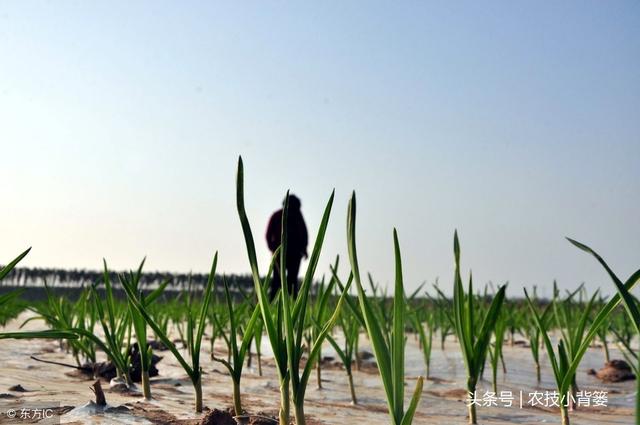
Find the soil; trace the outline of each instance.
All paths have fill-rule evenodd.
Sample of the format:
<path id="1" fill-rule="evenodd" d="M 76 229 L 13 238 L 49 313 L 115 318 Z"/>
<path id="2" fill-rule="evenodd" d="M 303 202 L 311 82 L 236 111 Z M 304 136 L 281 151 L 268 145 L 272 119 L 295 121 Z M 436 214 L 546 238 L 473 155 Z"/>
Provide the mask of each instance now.
<path id="1" fill-rule="evenodd" d="M 604 367 L 597 371 L 590 369 L 588 373 L 595 376 L 604 382 L 613 383 L 636 379 L 636 378 L 631 368 L 627 362 L 623 360 L 612 360 L 604 364 Z"/>

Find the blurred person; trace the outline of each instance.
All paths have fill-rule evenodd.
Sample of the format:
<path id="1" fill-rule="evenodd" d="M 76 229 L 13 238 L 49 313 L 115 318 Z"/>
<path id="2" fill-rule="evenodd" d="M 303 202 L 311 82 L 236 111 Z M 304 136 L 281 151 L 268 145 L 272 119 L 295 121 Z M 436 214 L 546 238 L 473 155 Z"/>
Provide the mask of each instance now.
<path id="1" fill-rule="evenodd" d="M 297 296 L 299 288 L 298 281 L 298 274 L 302 258 L 308 258 L 307 248 L 308 242 L 308 235 L 306 225 L 300 209 L 301 205 L 300 199 L 294 195 L 289 196 L 287 223 L 286 277 L 289 292 L 294 298 Z M 280 209 L 273 213 L 269 221 L 266 233 L 267 244 L 272 254 L 280 245 L 281 241 L 282 219 L 283 209 Z M 274 273 L 270 290 L 270 297 L 272 301 L 281 287 L 280 270 L 280 263 L 279 258 L 275 262 Z"/>

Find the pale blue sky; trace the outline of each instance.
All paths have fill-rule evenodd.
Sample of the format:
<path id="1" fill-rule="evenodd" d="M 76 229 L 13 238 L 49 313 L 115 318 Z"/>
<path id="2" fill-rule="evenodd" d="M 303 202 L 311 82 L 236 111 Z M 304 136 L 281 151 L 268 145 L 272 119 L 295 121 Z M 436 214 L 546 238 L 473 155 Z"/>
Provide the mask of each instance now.
<path id="1" fill-rule="evenodd" d="M 0 1 L 0 123 L 2 202 L 0 262 L 6 261 L 27 246 L 35 247 L 24 265 L 99 268 L 104 255 L 115 268 L 133 267 L 146 254 L 149 269 L 207 271 L 213 251 L 220 250 L 220 272 L 248 272 L 248 266 L 234 201 L 236 156 L 245 158 L 248 209 L 264 268 L 268 255 L 262 236 L 270 213 L 278 207 L 287 187 L 300 196 L 310 232 L 315 234 L 324 205 L 333 187 L 337 195 L 319 271 L 324 272 L 335 254 L 344 254 L 347 199 L 354 188 L 358 197 L 358 231 L 361 265 L 383 283 L 393 278 L 392 229 L 398 227 L 408 290 L 439 276 L 442 287 L 449 289 L 452 275 L 452 234 L 457 227 L 461 237 L 464 270 L 472 269 L 478 283 L 511 281 L 510 294 L 520 296 L 522 284 L 549 287 L 554 277 L 567 289 L 587 280 L 591 288 L 612 286 L 595 262 L 562 239 L 567 234 L 595 247 L 624 278 L 640 265 L 640 3 L 635 1 L 495 2 L 260 2 L 46 2 Z"/>

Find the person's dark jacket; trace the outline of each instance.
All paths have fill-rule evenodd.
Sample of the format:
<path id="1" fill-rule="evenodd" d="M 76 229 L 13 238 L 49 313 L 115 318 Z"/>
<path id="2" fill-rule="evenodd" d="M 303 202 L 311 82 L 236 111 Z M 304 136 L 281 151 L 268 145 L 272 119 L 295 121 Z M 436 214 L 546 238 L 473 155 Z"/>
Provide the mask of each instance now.
<path id="1" fill-rule="evenodd" d="M 287 226 L 287 258 L 300 258 L 307 256 L 308 235 L 306 225 L 299 209 L 288 209 Z M 281 240 L 281 236 L 282 208 L 272 214 L 267 228 L 266 237 L 269 249 L 274 252 L 280 244 Z"/>

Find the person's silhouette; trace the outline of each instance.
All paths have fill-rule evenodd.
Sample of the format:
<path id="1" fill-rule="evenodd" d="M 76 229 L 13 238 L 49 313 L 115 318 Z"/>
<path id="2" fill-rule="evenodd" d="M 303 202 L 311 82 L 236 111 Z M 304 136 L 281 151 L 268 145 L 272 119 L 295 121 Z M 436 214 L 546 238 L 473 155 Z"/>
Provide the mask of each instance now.
<path id="1" fill-rule="evenodd" d="M 288 203 L 287 226 L 286 273 L 289 293 L 293 296 L 297 296 L 298 290 L 298 274 L 302 257 L 308 258 L 307 250 L 308 238 L 307 229 L 302 214 L 300 210 L 301 204 L 300 200 L 294 195 L 290 195 Z M 281 242 L 282 218 L 283 210 L 281 209 L 272 214 L 267 228 L 266 237 L 268 246 L 272 253 L 277 249 Z M 280 263 L 278 259 L 275 264 L 273 277 L 271 285 L 270 296 L 273 300 L 277 292 L 281 287 L 280 272 Z"/>

